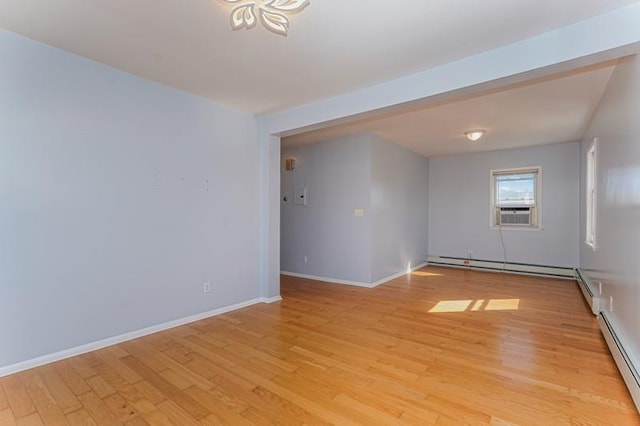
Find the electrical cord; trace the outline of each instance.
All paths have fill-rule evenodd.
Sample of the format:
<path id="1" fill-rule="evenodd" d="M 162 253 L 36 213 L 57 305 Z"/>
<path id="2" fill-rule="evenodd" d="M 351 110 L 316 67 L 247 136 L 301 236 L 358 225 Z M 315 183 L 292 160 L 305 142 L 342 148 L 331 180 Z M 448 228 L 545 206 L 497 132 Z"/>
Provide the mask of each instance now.
<path id="1" fill-rule="evenodd" d="M 507 253 L 506 246 L 504 242 L 503 234 L 501 225 L 498 226 L 499 231 L 501 246 L 502 244 L 503 254 L 503 259 L 502 272 L 504 273 L 506 267 L 507 257 Z"/>

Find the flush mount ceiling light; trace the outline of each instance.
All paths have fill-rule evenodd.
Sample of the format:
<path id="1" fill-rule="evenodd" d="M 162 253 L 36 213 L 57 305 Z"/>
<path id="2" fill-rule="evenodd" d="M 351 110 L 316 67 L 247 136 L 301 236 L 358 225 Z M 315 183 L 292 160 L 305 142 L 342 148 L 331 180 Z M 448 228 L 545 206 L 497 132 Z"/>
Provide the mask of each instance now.
<path id="1" fill-rule="evenodd" d="M 464 133 L 467 138 L 472 141 L 476 141 L 480 139 L 484 134 L 486 130 L 476 129 L 478 130 L 473 130 L 465 132 Z"/>
<path id="2" fill-rule="evenodd" d="M 266 29 L 276 34 L 280 35 L 287 36 L 289 28 L 289 16 L 299 12 L 309 5 L 310 0 L 260 0 L 256 1 L 238 0 L 220 0 L 226 4 L 236 5 L 231 12 L 230 22 L 232 30 L 249 29 L 254 28 L 259 20 Z"/>

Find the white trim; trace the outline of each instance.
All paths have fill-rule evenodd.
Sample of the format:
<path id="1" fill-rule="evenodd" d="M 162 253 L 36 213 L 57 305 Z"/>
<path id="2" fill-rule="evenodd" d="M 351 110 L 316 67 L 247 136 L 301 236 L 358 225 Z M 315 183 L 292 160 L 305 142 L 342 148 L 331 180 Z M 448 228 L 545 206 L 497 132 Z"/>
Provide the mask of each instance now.
<path id="1" fill-rule="evenodd" d="M 576 268 L 576 280 L 583 295 L 585 299 L 591 308 L 593 314 L 597 316 L 600 312 L 601 308 L 599 293 L 600 292 L 595 289 L 592 281 L 587 275 L 581 268 Z"/>
<path id="2" fill-rule="evenodd" d="M 400 277 L 408 273 L 405 271 L 394 274 L 372 283 L 366 283 L 354 281 L 344 280 L 327 277 L 304 274 L 286 271 L 280 271 L 281 275 L 326 282 L 337 284 L 354 286 L 366 288 L 373 288 Z M 427 266 L 427 261 L 411 268 L 411 272 Z"/>
<path id="3" fill-rule="evenodd" d="M 265 298 L 265 297 L 260 298 L 260 302 L 262 303 L 269 304 L 275 303 L 283 300 L 281 296 L 277 296 L 269 298 Z"/>
<path id="4" fill-rule="evenodd" d="M 258 298 L 232 305 L 219 308 L 187 317 L 178 319 L 97 341 L 41 356 L 9 365 L 0 367 L 0 377 L 6 376 L 54 362 L 97 350 L 131 340 L 208 318 L 226 313 L 260 303 L 273 303 L 283 299 L 279 296 L 269 298 Z"/>
<path id="5" fill-rule="evenodd" d="M 596 251 L 597 197 L 597 162 L 598 151 L 597 144 L 599 138 L 595 137 L 587 153 L 586 160 L 586 183 L 585 188 L 586 208 L 585 244 L 589 246 L 592 250 Z"/>
<path id="6" fill-rule="evenodd" d="M 538 230 L 543 229 L 542 216 L 542 188 L 543 178 L 542 173 L 543 171 L 541 166 L 532 166 L 528 167 L 507 168 L 497 169 L 490 169 L 489 173 L 490 177 L 490 197 L 489 201 L 490 211 L 489 217 L 490 221 L 489 225 L 490 229 L 494 229 L 511 230 L 515 229 Z M 497 204 L 496 183 L 496 177 L 501 175 L 520 174 L 525 174 L 530 173 L 535 174 L 535 201 L 533 205 L 520 206 L 518 205 L 513 207 L 530 207 L 534 210 L 532 219 L 533 225 L 526 226 L 505 224 L 503 225 L 497 225 L 496 210 L 500 207 L 511 207 L 509 206 L 500 206 Z"/>
<path id="7" fill-rule="evenodd" d="M 640 412 L 640 387 L 638 371 L 639 364 L 638 360 L 630 349 L 631 348 L 622 334 L 614 319 L 609 316 L 606 312 L 601 312 L 597 319 L 602 333 L 619 370 L 637 408 Z"/>
<path id="8" fill-rule="evenodd" d="M 534 265 L 504 262 L 500 261 L 482 260 L 441 256 L 429 256 L 428 259 L 429 264 L 439 266 L 470 269 L 481 271 L 494 272 L 503 272 L 513 274 L 543 276 L 547 276 L 555 278 L 575 280 L 575 276 L 574 269 L 570 267 L 562 267 L 542 265 Z"/>
<path id="9" fill-rule="evenodd" d="M 281 276 L 282 275 L 319 281 L 327 282 L 337 284 L 354 286 L 368 288 L 372 288 L 373 284 L 354 281 L 344 280 L 327 277 L 296 273 L 288 271 L 280 271 Z"/>
<path id="10" fill-rule="evenodd" d="M 497 225 L 493 225 L 495 226 L 490 226 L 490 229 L 493 230 L 497 231 L 501 230 L 506 231 L 527 231 L 531 232 L 540 231 L 544 229 L 543 227 L 531 226 L 517 226 L 503 225 L 499 226 Z"/>

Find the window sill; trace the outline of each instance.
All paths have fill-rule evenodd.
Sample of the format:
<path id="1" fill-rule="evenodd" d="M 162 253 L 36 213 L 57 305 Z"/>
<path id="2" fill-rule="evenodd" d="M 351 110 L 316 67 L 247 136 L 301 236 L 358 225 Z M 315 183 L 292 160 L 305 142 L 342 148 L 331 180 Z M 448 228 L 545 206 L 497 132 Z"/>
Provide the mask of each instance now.
<path id="1" fill-rule="evenodd" d="M 543 230 L 543 227 L 533 226 L 514 226 L 505 225 L 501 226 L 490 226 L 489 228 L 492 230 L 500 231 L 498 230 L 507 231 L 539 231 Z"/>

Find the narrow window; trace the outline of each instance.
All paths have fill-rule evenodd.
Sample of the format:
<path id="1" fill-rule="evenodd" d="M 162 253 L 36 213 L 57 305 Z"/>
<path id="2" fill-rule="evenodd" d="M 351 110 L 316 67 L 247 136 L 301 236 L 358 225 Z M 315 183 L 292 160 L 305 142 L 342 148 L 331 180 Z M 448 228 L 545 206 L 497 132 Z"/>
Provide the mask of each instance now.
<path id="1" fill-rule="evenodd" d="M 530 167 L 527 168 L 491 170 L 490 175 L 491 183 L 491 200 L 490 227 L 518 228 L 523 229 L 530 228 L 541 229 L 541 167 Z"/>
<path id="2" fill-rule="evenodd" d="M 587 154 L 586 175 L 586 244 L 594 248 L 596 243 L 596 189 L 597 183 L 596 178 L 597 142 L 595 138 L 593 143 Z"/>

